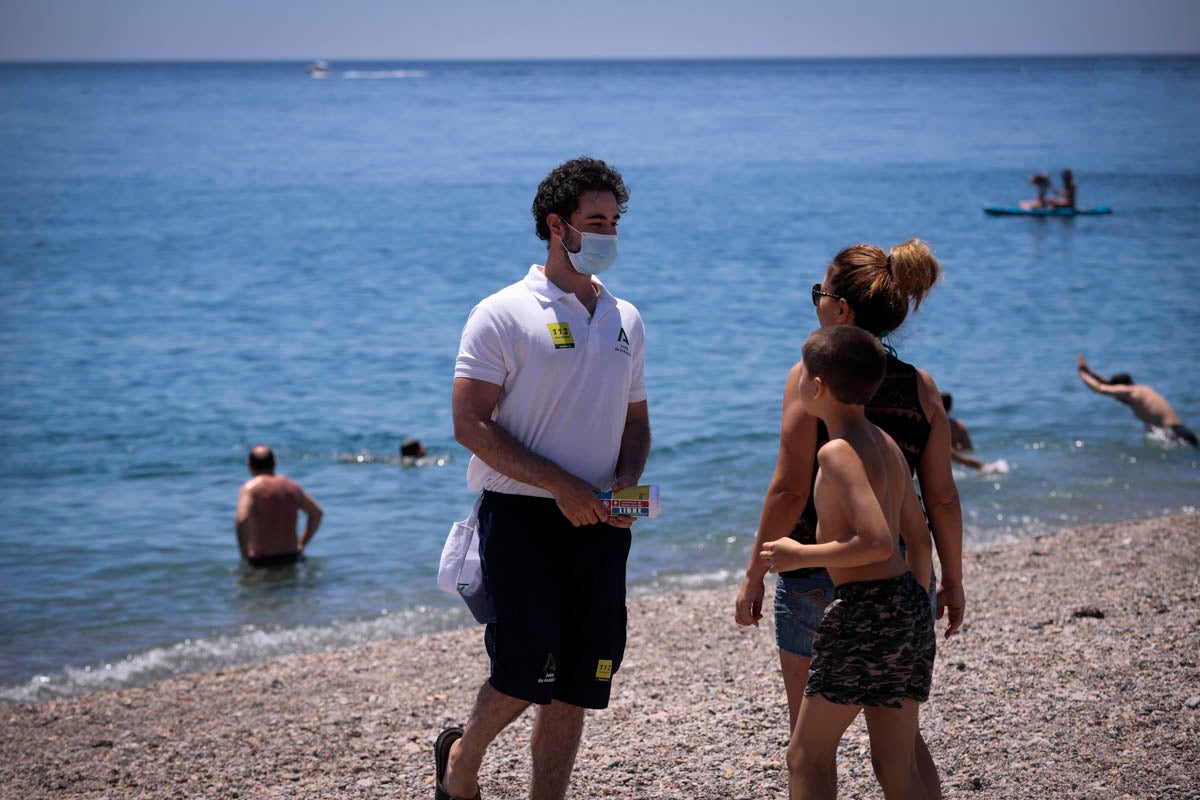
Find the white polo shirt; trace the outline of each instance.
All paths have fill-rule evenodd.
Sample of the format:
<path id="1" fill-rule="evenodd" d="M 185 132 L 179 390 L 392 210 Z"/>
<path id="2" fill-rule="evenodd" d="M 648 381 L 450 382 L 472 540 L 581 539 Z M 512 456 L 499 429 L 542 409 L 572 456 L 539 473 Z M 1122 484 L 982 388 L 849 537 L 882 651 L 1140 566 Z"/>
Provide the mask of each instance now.
<path id="1" fill-rule="evenodd" d="M 600 290 L 593 316 L 572 293 L 563 291 L 547 279 L 541 266 L 534 264 L 523 279 L 482 300 L 471 312 L 463 331 L 454 376 L 482 380 L 504 387 L 492 418 L 529 449 L 601 490 L 609 489 L 615 468 L 629 404 L 647 399 L 643 368 L 644 324 L 635 306 L 612 295 L 593 277 Z M 471 489 L 551 498 L 550 492 L 503 475 L 474 455 L 468 464 L 467 479 Z"/>

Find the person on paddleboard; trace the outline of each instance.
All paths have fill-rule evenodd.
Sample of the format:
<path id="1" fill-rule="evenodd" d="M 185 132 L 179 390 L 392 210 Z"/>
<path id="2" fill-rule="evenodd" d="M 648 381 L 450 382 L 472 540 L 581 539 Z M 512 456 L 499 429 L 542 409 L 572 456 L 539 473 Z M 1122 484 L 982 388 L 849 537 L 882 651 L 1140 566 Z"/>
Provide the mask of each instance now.
<path id="1" fill-rule="evenodd" d="M 1020 208 L 1028 210 L 1046 208 L 1050 207 L 1050 203 L 1047 197 L 1047 194 L 1051 187 L 1051 182 L 1047 173 L 1043 172 L 1039 172 L 1030 177 L 1029 182 L 1033 184 L 1038 192 L 1035 200 L 1020 201 Z"/>

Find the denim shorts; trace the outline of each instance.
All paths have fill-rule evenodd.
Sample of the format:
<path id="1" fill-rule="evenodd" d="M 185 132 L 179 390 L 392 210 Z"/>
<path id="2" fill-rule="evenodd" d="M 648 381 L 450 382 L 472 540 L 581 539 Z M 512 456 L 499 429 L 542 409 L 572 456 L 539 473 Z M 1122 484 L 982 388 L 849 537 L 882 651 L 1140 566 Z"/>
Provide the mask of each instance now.
<path id="1" fill-rule="evenodd" d="M 834 599 L 834 585 L 827 572 L 822 570 L 804 571 L 798 576 L 779 576 L 776 584 L 775 599 L 776 644 L 779 651 L 803 658 L 812 658 L 813 639 L 827 607 Z"/>
<path id="2" fill-rule="evenodd" d="M 777 580 L 775 598 L 776 647 L 782 652 L 804 658 L 811 658 L 813 653 L 813 639 L 828 606 L 835 598 L 834 585 L 827 571 L 819 569 L 814 571 L 799 570 L 800 575 L 792 576 L 780 575 Z M 936 620 L 936 574 L 932 574 L 929 592 L 931 617 Z"/>

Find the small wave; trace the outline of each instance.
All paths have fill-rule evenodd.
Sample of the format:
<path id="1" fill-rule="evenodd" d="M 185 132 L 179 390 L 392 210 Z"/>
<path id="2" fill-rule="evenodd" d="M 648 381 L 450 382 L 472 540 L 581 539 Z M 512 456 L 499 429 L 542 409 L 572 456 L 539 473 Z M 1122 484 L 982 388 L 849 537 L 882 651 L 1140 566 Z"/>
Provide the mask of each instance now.
<path id="1" fill-rule="evenodd" d="M 729 569 L 720 569 L 711 571 L 695 573 L 657 573 L 648 582 L 630 585 L 630 593 L 634 595 L 644 595 L 657 594 L 674 591 L 685 591 L 720 587 L 732 584 L 738 575 Z"/>
<path id="2" fill-rule="evenodd" d="M 372 71 L 350 70 L 342 73 L 343 79 L 361 79 L 368 80 L 421 78 L 428 77 L 428 72 L 420 70 L 378 70 Z"/>
<path id="3" fill-rule="evenodd" d="M 446 466 L 452 459 L 451 454 L 429 454 L 416 458 L 410 457 L 375 454 L 368 451 L 362 451 L 354 453 L 336 453 L 337 462 L 358 464 L 373 463 L 396 464 L 408 467 Z"/>
<path id="4" fill-rule="evenodd" d="M 1145 440 L 1149 444 L 1167 449 L 1171 449 L 1186 445 L 1175 433 L 1171 428 L 1151 427 L 1146 429 L 1145 434 Z"/>
<path id="5" fill-rule="evenodd" d="M 269 658 L 302 654 L 358 645 L 371 641 L 400 638 L 455 628 L 468 622 L 465 608 L 418 607 L 369 619 L 334 623 L 328 626 L 267 629 L 246 626 L 239 633 L 187 640 L 166 646 L 152 648 L 109 663 L 80 667 L 68 667 L 58 674 L 36 676 L 22 684 L 0 687 L 0 703 L 30 703 L 80 695 L 100 690 L 113 690 L 144 686 L 179 675 L 255 663 Z"/>

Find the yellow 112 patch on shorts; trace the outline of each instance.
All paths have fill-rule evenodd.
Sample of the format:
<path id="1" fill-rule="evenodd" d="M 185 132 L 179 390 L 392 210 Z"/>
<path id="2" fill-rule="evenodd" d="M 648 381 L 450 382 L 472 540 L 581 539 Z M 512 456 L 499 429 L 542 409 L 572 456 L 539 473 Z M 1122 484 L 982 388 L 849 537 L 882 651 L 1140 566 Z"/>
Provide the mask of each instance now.
<path id="1" fill-rule="evenodd" d="M 600 659 L 597 663 L 597 668 L 595 678 L 601 681 L 610 681 L 612 674 L 612 659 Z"/>

